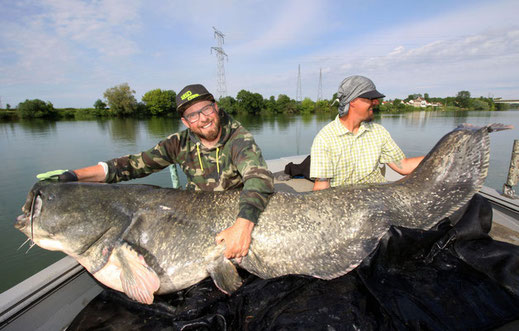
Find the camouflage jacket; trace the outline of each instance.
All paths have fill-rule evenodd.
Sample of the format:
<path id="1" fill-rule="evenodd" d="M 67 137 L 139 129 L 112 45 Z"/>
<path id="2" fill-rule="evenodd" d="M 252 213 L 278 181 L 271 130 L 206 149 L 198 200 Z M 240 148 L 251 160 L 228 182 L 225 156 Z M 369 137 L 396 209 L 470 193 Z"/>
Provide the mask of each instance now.
<path id="1" fill-rule="evenodd" d="M 107 161 L 108 171 L 105 181 L 111 183 L 143 177 L 158 171 L 174 163 L 179 164 L 187 177 L 187 189 L 210 191 L 237 189 L 241 188 L 238 217 L 242 217 L 256 223 L 260 214 L 264 209 L 273 190 L 273 174 L 268 170 L 260 149 L 256 144 L 251 134 L 240 124 L 220 109 L 220 115 L 222 131 L 219 141 L 214 147 L 207 148 L 201 143 L 199 138 L 189 129 L 172 134 L 149 150 L 136 154 L 129 155 Z"/>

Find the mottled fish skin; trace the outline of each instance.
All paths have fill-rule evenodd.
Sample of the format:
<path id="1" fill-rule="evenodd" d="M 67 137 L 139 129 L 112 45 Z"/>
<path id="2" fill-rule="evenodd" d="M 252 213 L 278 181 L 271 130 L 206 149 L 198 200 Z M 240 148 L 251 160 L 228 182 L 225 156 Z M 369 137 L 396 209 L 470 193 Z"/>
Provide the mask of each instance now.
<path id="1" fill-rule="evenodd" d="M 238 265 L 261 278 L 270 278 L 290 274 L 308 275 L 324 279 L 332 279 L 350 271 L 372 252 L 391 225 L 427 230 L 466 204 L 481 187 L 487 174 L 489 159 L 489 132 L 510 128 L 497 123 L 483 128 L 462 126 L 442 138 L 413 173 L 398 182 L 359 186 L 347 186 L 300 194 L 274 193 L 253 232 L 249 253 Z M 214 192 L 184 191 L 145 185 L 67 183 L 41 183 L 35 184 L 24 207 L 25 216 L 20 216 L 16 227 L 30 236 L 30 228 L 27 224 L 30 203 L 35 195 L 41 198 L 42 206 L 34 220 L 33 229 L 35 242 L 44 246 L 61 245 L 61 250 L 77 259 L 94 275 L 105 268 L 114 250 L 124 244 L 142 256 L 147 264 L 160 279 L 160 287 L 156 293 L 167 293 L 193 285 L 209 275 L 211 270 L 233 273 L 232 269 L 219 268 L 223 247 L 215 245 L 215 237 L 219 232 L 233 224 L 238 213 L 239 191 Z"/>

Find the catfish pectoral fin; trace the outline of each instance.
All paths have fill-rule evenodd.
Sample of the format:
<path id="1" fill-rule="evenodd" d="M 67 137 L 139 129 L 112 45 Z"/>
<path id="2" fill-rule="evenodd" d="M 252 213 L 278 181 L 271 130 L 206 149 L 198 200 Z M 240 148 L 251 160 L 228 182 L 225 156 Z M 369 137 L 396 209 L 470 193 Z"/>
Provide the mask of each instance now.
<path id="1" fill-rule="evenodd" d="M 119 260 L 121 267 L 120 279 L 124 293 L 129 297 L 141 303 L 148 304 L 152 304 L 154 299 L 154 292 L 158 290 L 160 286 L 160 280 L 155 271 L 148 266 L 143 257 L 134 250 L 127 244 L 123 244 L 115 249 L 114 252 Z"/>
<path id="2" fill-rule="evenodd" d="M 208 264 L 207 270 L 214 282 L 217 287 L 223 292 L 227 294 L 230 294 L 237 290 L 242 284 L 242 280 L 238 273 L 236 268 L 231 261 L 225 258 L 222 254 Z"/>

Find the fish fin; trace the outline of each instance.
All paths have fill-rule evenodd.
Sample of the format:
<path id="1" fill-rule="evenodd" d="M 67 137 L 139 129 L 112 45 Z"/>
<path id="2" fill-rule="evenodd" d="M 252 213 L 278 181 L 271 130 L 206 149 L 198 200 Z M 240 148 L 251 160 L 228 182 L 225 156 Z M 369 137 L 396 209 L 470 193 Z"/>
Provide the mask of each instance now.
<path id="1" fill-rule="evenodd" d="M 514 129 L 513 125 L 507 125 L 500 123 L 493 123 L 489 125 L 483 127 L 467 123 L 463 123 L 454 129 L 457 130 L 471 130 L 476 131 L 484 128 L 486 130 L 489 132 L 501 131 L 503 130 Z"/>
<path id="2" fill-rule="evenodd" d="M 208 264 L 207 270 L 214 282 L 217 287 L 223 292 L 229 295 L 238 289 L 242 284 L 242 280 L 238 273 L 236 268 L 232 262 L 226 258 L 222 254 Z"/>
<path id="3" fill-rule="evenodd" d="M 123 290 L 126 295 L 132 299 L 141 303 L 148 304 L 152 304 L 154 299 L 154 292 L 158 290 L 160 286 L 160 280 L 154 270 L 147 265 L 142 255 L 137 253 L 131 246 L 125 243 L 120 246 L 116 251 L 121 267 L 121 271 L 120 278 Z"/>

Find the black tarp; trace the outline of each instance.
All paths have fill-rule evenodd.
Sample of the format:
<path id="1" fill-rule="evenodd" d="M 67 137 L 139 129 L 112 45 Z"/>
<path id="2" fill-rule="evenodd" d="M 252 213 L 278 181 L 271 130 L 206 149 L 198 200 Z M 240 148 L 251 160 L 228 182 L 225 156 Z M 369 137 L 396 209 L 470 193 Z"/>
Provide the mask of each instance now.
<path id="1" fill-rule="evenodd" d="M 304 178 L 308 180 L 313 181 L 310 177 L 310 173 L 311 157 L 309 154 L 300 164 L 295 164 L 292 162 L 289 163 L 285 166 L 284 173 L 288 175 L 293 178 Z"/>
<path id="2" fill-rule="evenodd" d="M 519 247 L 511 244 L 495 241 L 488 236 L 492 221 L 492 211 L 489 201 L 476 194 L 463 216 L 453 227 L 447 218 L 430 231 L 392 227 L 374 252 L 353 271 L 341 277 L 328 281 L 302 276 L 288 276 L 264 280 L 240 270 L 246 283 L 230 297 L 221 293 L 209 278 L 192 287 L 172 294 L 157 296 L 153 305 L 142 305 L 128 300 L 125 295 L 111 290 L 105 290 L 76 317 L 68 330 L 341 330 L 470 330 L 489 330 L 519 319 Z"/>

